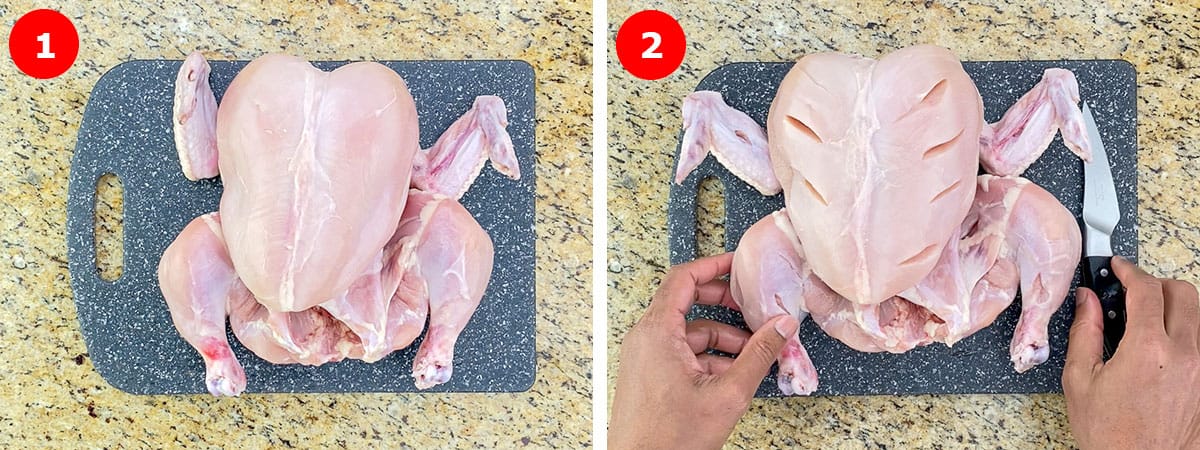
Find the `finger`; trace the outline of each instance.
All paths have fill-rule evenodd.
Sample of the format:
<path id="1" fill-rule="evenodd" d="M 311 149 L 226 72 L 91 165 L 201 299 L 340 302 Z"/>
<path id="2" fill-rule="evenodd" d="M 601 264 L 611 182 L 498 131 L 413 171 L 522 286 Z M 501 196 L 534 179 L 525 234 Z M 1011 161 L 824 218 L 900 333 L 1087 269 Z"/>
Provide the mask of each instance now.
<path id="1" fill-rule="evenodd" d="M 1200 332 L 1200 302 L 1198 302 L 1196 288 L 1188 282 L 1174 280 L 1163 280 L 1165 319 L 1165 328 L 1172 341 L 1183 343 L 1194 349 Z"/>
<path id="2" fill-rule="evenodd" d="M 1067 345 L 1067 353 L 1062 375 L 1064 392 L 1083 392 L 1075 389 L 1086 387 L 1098 367 L 1102 367 L 1103 335 L 1103 322 L 1099 300 L 1095 293 L 1087 288 L 1079 288 L 1076 293 L 1076 307 L 1074 321 L 1070 329 Z"/>
<path id="3" fill-rule="evenodd" d="M 712 375 L 719 376 L 725 373 L 732 365 L 735 360 L 733 358 L 704 353 L 696 356 L 703 372 Z"/>
<path id="4" fill-rule="evenodd" d="M 686 340 L 693 354 L 699 354 L 711 349 L 733 354 L 739 353 L 751 336 L 748 331 L 726 324 L 710 320 L 696 320 L 688 323 L 686 329 Z"/>
<path id="5" fill-rule="evenodd" d="M 696 304 L 709 305 L 719 305 L 738 310 L 738 306 L 732 296 L 729 282 L 721 279 L 715 279 L 697 286 Z"/>
<path id="6" fill-rule="evenodd" d="M 753 396 L 756 390 L 785 345 L 787 338 L 796 334 L 799 324 L 797 320 L 789 315 L 781 315 L 773 318 L 757 330 L 750 338 L 731 366 L 725 373 L 722 379 L 730 384 L 742 394 L 748 398 Z"/>
<path id="7" fill-rule="evenodd" d="M 1118 256 L 1112 258 L 1112 265 L 1114 273 L 1126 288 L 1127 335 L 1138 333 L 1150 333 L 1156 335 L 1165 335 L 1164 316 L 1164 304 L 1161 280 L 1148 274 L 1132 263 L 1125 259 Z"/>
<path id="8" fill-rule="evenodd" d="M 662 282 L 653 300 L 647 309 L 647 314 L 663 314 L 670 313 L 682 316 L 686 315 L 695 301 L 697 294 L 697 286 L 712 280 L 729 272 L 732 260 L 733 252 L 725 254 L 701 258 L 672 268 Z"/>

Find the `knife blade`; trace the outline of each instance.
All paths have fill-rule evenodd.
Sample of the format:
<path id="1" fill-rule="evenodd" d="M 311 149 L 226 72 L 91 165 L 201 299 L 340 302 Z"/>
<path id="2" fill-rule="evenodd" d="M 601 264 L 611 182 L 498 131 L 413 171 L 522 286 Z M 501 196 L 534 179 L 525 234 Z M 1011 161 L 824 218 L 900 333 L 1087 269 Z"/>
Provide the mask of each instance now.
<path id="1" fill-rule="evenodd" d="M 1096 293 L 1101 303 L 1104 325 L 1104 359 L 1111 358 L 1125 332 L 1126 313 L 1124 289 L 1112 270 L 1111 261 L 1113 254 L 1111 241 L 1112 235 L 1120 219 L 1120 211 L 1113 179 L 1106 152 L 1090 108 L 1084 102 L 1082 110 L 1089 141 L 1093 150 L 1092 161 L 1084 163 L 1083 221 L 1084 235 L 1084 252 L 1083 283 Z"/>

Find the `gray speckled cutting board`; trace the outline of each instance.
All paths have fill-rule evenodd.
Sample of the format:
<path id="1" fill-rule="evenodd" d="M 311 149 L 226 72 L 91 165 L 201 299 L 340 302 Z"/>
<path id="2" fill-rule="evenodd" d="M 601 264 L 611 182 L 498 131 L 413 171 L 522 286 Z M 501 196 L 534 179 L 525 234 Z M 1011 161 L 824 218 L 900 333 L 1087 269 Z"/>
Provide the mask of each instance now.
<path id="1" fill-rule="evenodd" d="M 820 387 L 813 395 L 925 394 L 932 393 L 1029 393 L 1062 392 L 1060 379 L 1070 322 L 1074 312 L 1073 301 L 1067 301 L 1050 322 L 1050 358 L 1022 375 L 1015 372 L 1009 359 L 1009 344 L 1019 313 L 1019 298 L 991 325 L 951 347 L 936 343 L 902 354 L 857 352 L 823 333 L 810 319 L 801 324 L 801 337 L 819 373 Z M 1092 109 L 1111 163 L 1122 215 L 1113 239 L 1115 253 L 1137 259 L 1136 141 L 1136 72 L 1128 62 L 1109 60 L 1084 61 L 1032 61 L 966 62 L 962 63 L 983 96 L 986 121 L 995 122 L 1017 99 L 1036 84 L 1045 68 L 1060 67 L 1074 71 L 1084 100 Z M 682 263 L 696 258 L 696 194 L 699 181 L 715 176 L 724 187 L 726 250 L 733 250 L 748 226 L 784 205 L 781 195 L 766 198 L 724 169 L 710 155 L 681 186 L 672 183 L 668 211 L 671 264 Z M 722 66 L 705 77 L 695 89 L 721 92 L 728 104 L 763 124 L 779 83 L 794 63 L 774 63 L 738 63 Z M 1052 193 L 1079 218 L 1082 205 L 1082 164 L 1056 137 L 1044 154 L 1024 175 Z M 745 326 L 740 315 L 722 308 L 697 307 L 692 314 Z M 758 389 L 757 396 L 780 396 L 773 372 Z M 664 173 L 664 183 L 672 179 Z"/>
<path id="2" fill-rule="evenodd" d="M 216 210 L 222 189 L 219 179 L 190 183 L 180 172 L 171 127 L 173 83 L 181 61 L 130 61 L 113 68 L 96 83 L 85 110 L 72 162 L 68 204 L 68 252 L 72 286 L 83 336 L 97 371 L 116 388 L 136 394 L 205 393 L 203 359 L 176 333 L 157 282 L 156 269 L 162 252 L 192 218 Z M 405 79 L 418 106 L 421 147 L 426 148 L 481 95 L 496 95 L 504 99 L 522 178 L 512 181 L 487 166 L 461 201 L 494 240 L 495 262 L 489 286 L 479 307 L 457 343 L 452 379 L 429 391 L 476 392 L 511 392 L 529 389 L 535 377 L 534 72 L 530 65 L 521 61 L 383 61 Z M 421 340 L 371 365 L 354 359 L 315 367 L 271 364 L 256 357 L 227 332 L 236 355 L 245 368 L 248 381 L 246 392 L 416 392 L 411 375 L 412 362 Z M 111 283 L 97 275 L 93 232 L 96 181 L 107 172 L 120 177 L 124 190 L 123 276 Z M 218 100 L 246 61 L 212 61 L 211 83 Z M 346 62 L 316 62 L 317 67 L 328 71 Z"/>

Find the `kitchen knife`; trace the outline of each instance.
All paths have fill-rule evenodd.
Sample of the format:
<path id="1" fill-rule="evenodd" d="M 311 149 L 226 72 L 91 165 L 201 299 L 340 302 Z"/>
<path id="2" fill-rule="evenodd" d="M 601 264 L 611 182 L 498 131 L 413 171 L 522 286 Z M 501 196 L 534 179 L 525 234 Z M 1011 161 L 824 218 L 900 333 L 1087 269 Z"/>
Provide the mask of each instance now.
<path id="1" fill-rule="evenodd" d="M 1111 268 L 1112 249 L 1111 238 L 1120 217 L 1120 212 L 1113 179 L 1106 152 L 1090 108 L 1085 103 L 1082 109 L 1089 141 L 1092 147 L 1092 162 L 1084 163 L 1083 222 L 1084 240 L 1083 283 L 1097 294 L 1102 308 L 1104 327 L 1104 359 L 1110 358 L 1115 351 L 1125 331 L 1126 315 L 1124 290 Z"/>

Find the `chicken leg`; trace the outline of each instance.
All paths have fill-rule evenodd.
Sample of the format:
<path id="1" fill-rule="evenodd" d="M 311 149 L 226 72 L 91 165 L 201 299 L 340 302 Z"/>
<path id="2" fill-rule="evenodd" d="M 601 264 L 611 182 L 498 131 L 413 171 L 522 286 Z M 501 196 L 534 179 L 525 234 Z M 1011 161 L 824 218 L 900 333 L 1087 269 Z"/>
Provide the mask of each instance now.
<path id="1" fill-rule="evenodd" d="M 790 231 L 791 227 L 785 212 L 779 210 L 756 223 L 743 236 L 732 261 L 730 290 L 749 327 L 756 330 L 777 315 L 788 314 L 802 322 L 809 314 L 807 302 L 824 303 L 837 296 L 808 270 L 799 242 Z M 818 376 L 811 360 L 797 334 L 789 337 L 778 360 L 778 387 L 786 395 L 809 395 L 818 387 Z"/>
<path id="2" fill-rule="evenodd" d="M 227 339 L 225 322 L 228 306 L 231 302 L 240 303 L 250 296 L 234 271 L 223 241 L 217 213 L 210 213 L 192 220 L 163 254 L 158 269 L 160 286 L 174 323 L 183 338 L 201 354 L 206 367 L 206 387 L 215 396 L 236 396 L 246 388 L 246 377 L 242 367 L 234 355 Z"/>
<path id="3" fill-rule="evenodd" d="M 494 252 L 491 239 L 463 206 L 453 199 L 442 195 L 412 190 L 398 232 L 408 253 L 403 258 L 405 286 L 422 285 L 428 296 L 429 312 L 429 328 L 415 358 L 413 369 L 415 384 L 419 389 L 425 389 L 448 381 L 452 373 L 454 345 L 476 309 L 486 290 L 491 273 Z"/>
<path id="4" fill-rule="evenodd" d="M 1048 323 L 1067 296 L 1075 273 L 1082 244 L 1081 232 L 1074 215 L 1059 203 L 1053 195 L 1026 179 L 984 176 L 980 177 L 980 195 L 988 195 L 997 191 L 1005 193 L 996 199 L 1012 204 L 1006 241 L 1019 272 L 1022 301 L 1022 311 L 1011 342 L 1010 355 L 1016 371 L 1023 372 L 1045 361 L 1049 354 Z M 1013 202 L 1009 196 L 1018 196 Z"/>

